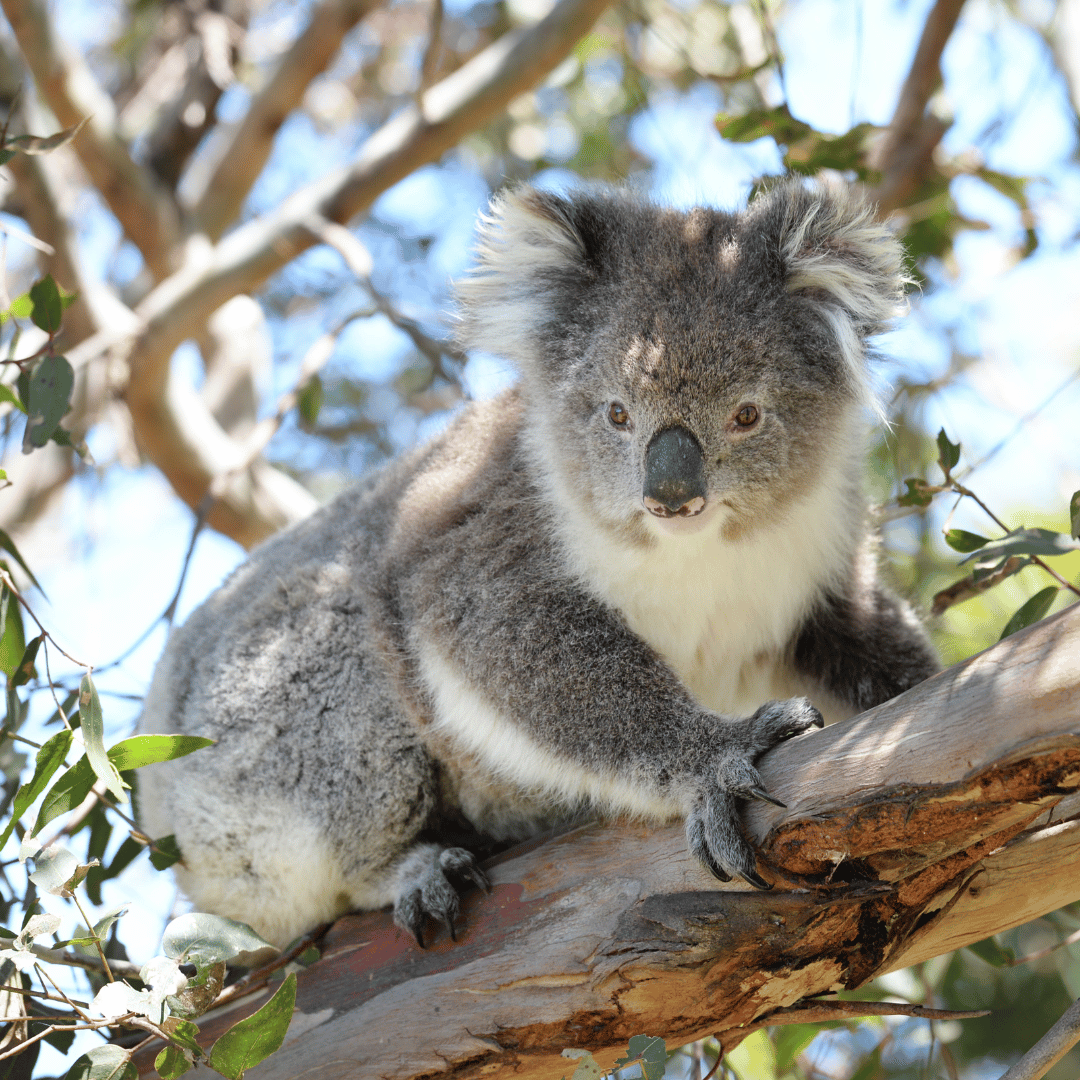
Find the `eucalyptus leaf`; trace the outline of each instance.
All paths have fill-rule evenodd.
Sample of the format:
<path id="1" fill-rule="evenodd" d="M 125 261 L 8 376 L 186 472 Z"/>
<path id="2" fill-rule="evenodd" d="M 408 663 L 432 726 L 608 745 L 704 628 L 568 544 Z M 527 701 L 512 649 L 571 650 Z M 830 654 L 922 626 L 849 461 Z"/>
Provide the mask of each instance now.
<path id="1" fill-rule="evenodd" d="M 128 738 L 114 745 L 108 752 L 108 757 L 117 770 L 124 771 L 138 768 L 151 764 L 180 758 L 200 749 L 213 745 L 215 740 L 202 737 L 183 735 L 142 735 Z"/>
<path id="2" fill-rule="evenodd" d="M 80 684 L 79 709 L 82 734 L 88 760 L 93 771 L 119 803 L 126 803 L 127 797 L 117 767 L 110 758 L 104 747 L 103 738 L 103 721 L 99 698 L 91 676 L 87 672 Z"/>
<path id="3" fill-rule="evenodd" d="M 40 362 L 30 378 L 26 398 L 27 419 L 23 442 L 23 452 L 27 453 L 46 444 L 55 432 L 61 419 L 68 410 L 74 385 L 74 371 L 66 358 L 56 354 L 48 354 Z"/>
<path id="4" fill-rule="evenodd" d="M 46 824 L 60 815 L 77 807 L 89 793 L 97 777 L 84 753 L 77 763 L 60 776 L 46 794 L 39 809 L 38 815 L 33 831 L 34 835 L 38 835 Z"/>
<path id="5" fill-rule="evenodd" d="M 63 310 L 63 305 L 58 287 L 51 275 L 46 275 L 34 284 L 28 292 L 32 303 L 31 319 L 39 328 L 51 334 L 56 333 L 60 328 Z"/>
<path id="6" fill-rule="evenodd" d="M 187 1056 L 181 1049 L 170 1045 L 161 1050 L 155 1059 L 154 1068 L 161 1080 L 175 1080 L 186 1073 L 193 1067 Z"/>
<path id="7" fill-rule="evenodd" d="M 1001 967 L 1011 963 L 1016 957 L 1011 949 L 1003 948 L 992 936 L 980 941 L 967 945 L 966 948 L 987 963 L 997 967 Z"/>
<path id="8" fill-rule="evenodd" d="M 40 891 L 56 895 L 62 895 L 70 891 L 67 887 L 69 881 L 76 875 L 79 868 L 78 859 L 68 849 L 55 845 L 51 846 L 38 852 L 34 857 L 35 871 L 28 876 Z"/>
<path id="9" fill-rule="evenodd" d="M 960 444 L 954 444 L 950 442 L 943 428 L 942 428 L 936 437 L 936 441 L 939 452 L 938 463 L 947 477 L 959 461 L 961 449 Z"/>
<path id="10" fill-rule="evenodd" d="M 31 582 L 44 597 L 44 591 L 36 578 L 21 555 L 11 538 L 6 531 L 0 529 L 0 547 L 9 553 L 26 574 Z"/>
<path id="11" fill-rule="evenodd" d="M 1007 622 L 1002 632 L 1000 640 L 1004 640 L 1008 636 L 1037 622 L 1046 615 L 1053 603 L 1059 591 L 1059 586 L 1048 586 L 1031 597 Z"/>
<path id="12" fill-rule="evenodd" d="M 990 541 L 980 549 L 961 560 L 961 565 L 976 558 L 980 561 L 1000 558 L 1011 555 L 1053 556 L 1067 554 L 1072 551 L 1080 549 L 1080 543 L 1066 534 L 1040 528 L 1022 528 L 1014 530 L 1001 538 Z"/>
<path id="13" fill-rule="evenodd" d="M 162 949 L 165 955 L 181 961 L 193 962 L 200 967 L 214 963 L 233 959 L 241 954 L 274 947 L 245 924 L 219 916 L 203 913 L 187 913 L 172 921 L 166 928 L 162 942 Z"/>
<path id="14" fill-rule="evenodd" d="M 1080 490 L 1074 492 L 1070 500 L 1070 534 L 1072 538 L 1080 540 Z"/>
<path id="15" fill-rule="evenodd" d="M 47 137 L 31 135 L 21 135 L 8 139 L 7 147 L 13 146 L 23 153 L 30 155 L 38 155 L 50 152 L 70 142 L 88 121 L 90 117 L 84 117 L 79 123 Z"/>
<path id="16" fill-rule="evenodd" d="M 183 857 L 176 841 L 175 835 L 171 834 L 165 837 L 154 839 L 154 846 L 150 854 L 150 861 L 157 870 L 165 870 Z"/>
<path id="17" fill-rule="evenodd" d="M 279 1048 L 284 1040 L 293 1014 L 296 991 L 296 975 L 289 974 L 272 998 L 250 1017 L 240 1021 L 218 1038 L 211 1050 L 207 1062 L 210 1067 L 232 1080 L 241 1080 L 246 1070 L 255 1066 Z"/>
<path id="18" fill-rule="evenodd" d="M 21 785 L 16 794 L 13 805 L 12 815 L 0 838 L 0 849 L 6 844 L 18 819 L 41 794 L 52 777 L 61 766 L 72 742 L 72 733 L 65 729 L 50 737 L 37 753 L 34 775 L 28 784 Z"/>
<path id="19" fill-rule="evenodd" d="M 616 1066 L 625 1067 L 631 1064 L 638 1064 L 641 1069 L 644 1080 L 660 1080 L 664 1075 L 667 1058 L 666 1046 L 662 1038 L 645 1035 L 637 1035 L 630 1038 L 628 1045 L 628 1056 L 616 1059 Z"/>
<path id="20" fill-rule="evenodd" d="M 989 538 L 960 529 L 950 529 L 945 534 L 945 539 L 947 544 L 956 551 L 964 553 L 970 552 L 980 549 L 990 542 Z"/>

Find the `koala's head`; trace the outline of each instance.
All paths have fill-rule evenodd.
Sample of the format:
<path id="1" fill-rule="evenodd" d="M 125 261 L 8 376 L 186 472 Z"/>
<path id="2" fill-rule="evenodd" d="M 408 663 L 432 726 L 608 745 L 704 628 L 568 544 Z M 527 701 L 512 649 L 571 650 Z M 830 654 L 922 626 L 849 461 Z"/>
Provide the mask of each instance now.
<path id="1" fill-rule="evenodd" d="M 679 212 L 656 207 L 625 193 L 597 193 L 565 198 L 525 188 L 500 195 L 481 224 L 477 270 L 461 285 L 463 341 L 514 361 L 521 372 L 528 438 L 561 498 L 574 500 L 605 522 L 632 532 L 689 531 L 719 515 L 729 533 L 750 529 L 839 467 L 849 475 L 861 449 L 862 416 L 871 398 L 865 352 L 866 338 L 884 329 L 901 301 L 904 279 L 901 247 L 852 191 L 789 181 L 779 184 L 738 214 L 702 209 Z"/>

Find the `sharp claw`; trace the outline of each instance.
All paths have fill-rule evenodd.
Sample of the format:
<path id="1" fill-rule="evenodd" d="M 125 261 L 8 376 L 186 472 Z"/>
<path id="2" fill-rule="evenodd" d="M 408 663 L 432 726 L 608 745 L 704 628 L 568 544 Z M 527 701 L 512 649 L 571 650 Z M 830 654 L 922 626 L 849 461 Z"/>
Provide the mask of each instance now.
<path id="1" fill-rule="evenodd" d="M 783 809 L 787 809 L 787 805 L 781 801 L 772 796 L 764 789 L 755 787 L 748 789 L 747 794 L 751 797 L 779 808 Z"/>
<path id="2" fill-rule="evenodd" d="M 469 877 L 477 887 L 481 889 L 486 893 L 491 893 L 491 886 L 490 882 L 484 873 L 476 868 L 470 868 L 468 872 Z"/>
<path id="3" fill-rule="evenodd" d="M 739 876 L 755 888 L 764 891 L 770 891 L 773 886 L 755 871 L 739 871 Z"/>
<path id="4" fill-rule="evenodd" d="M 418 926 L 414 928 L 409 928 L 419 949 L 424 950 L 425 946 L 422 934 L 422 927 Z"/>

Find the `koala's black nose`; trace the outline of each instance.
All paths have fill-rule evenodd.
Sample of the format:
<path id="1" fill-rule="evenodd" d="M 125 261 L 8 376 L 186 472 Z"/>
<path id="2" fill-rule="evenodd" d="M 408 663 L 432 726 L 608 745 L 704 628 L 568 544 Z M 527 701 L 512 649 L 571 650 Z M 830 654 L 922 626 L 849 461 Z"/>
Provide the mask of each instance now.
<path id="1" fill-rule="evenodd" d="M 706 501 L 703 454 L 695 437 L 682 426 L 673 426 L 657 433 L 650 442 L 646 452 L 643 500 L 645 507 L 657 517 L 694 516 L 704 509 Z"/>

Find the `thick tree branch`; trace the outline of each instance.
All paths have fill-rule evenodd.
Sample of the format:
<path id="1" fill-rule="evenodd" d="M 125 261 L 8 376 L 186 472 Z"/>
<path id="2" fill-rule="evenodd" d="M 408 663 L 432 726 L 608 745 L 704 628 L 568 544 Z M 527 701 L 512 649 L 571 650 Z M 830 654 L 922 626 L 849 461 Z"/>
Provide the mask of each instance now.
<path id="1" fill-rule="evenodd" d="M 567 1073 L 563 1048 L 589 1048 L 606 1067 L 630 1036 L 647 1032 L 677 1046 L 716 1032 L 729 1050 L 756 1026 L 824 1005 L 807 1000 L 981 939 L 1080 898 L 1080 721 L 1075 710 L 1080 678 L 1080 606 L 1074 606 L 864 715 L 782 745 L 761 760 L 768 789 L 789 803 L 786 811 L 754 804 L 745 820 L 776 888 L 767 894 L 712 880 L 686 852 L 682 827 L 592 826 L 508 853 L 491 868 L 492 894 L 467 893 L 457 943 L 442 938 L 422 952 L 395 929 L 387 912 L 345 917 L 326 935 L 322 959 L 299 976 L 294 1038 L 258 1069 L 260 1080 L 300 1076 L 463 1077 L 502 1075 L 549 1080 Z M 200 1022 L 207 1043 L 241 1013 Z"/>
<path id="2" fill-rule="evenodd" d="M 254 97 L 247 112 L 228 141 L 218 152 L 218 162 L 191 210 L 195 227 L 215 240 L 238 218 L 243 202 L 270 155 L 275 137 L 289 114 L 298 106 L 310 82 L 329 65 L 349 30 L 378 5 L 379 0 L 324 0 L 312 10 L 308 25 L 284 55 L 266 84 Z"/>
<path id="3" fill-rule="evenodd" d="M 926 113 L 927 104 L 941 81 L 940 58 L 959 16 L 964 0 L 937 0 L 928 16 L 914 57 L 889 126 L 873 154 L 873 166 L 882 172 L 882 180 L 874 195 L 883 216 L 906 203 L 915 193 L 936 147 L 948 126 L 940 118 Z"/>
<path id="4" fill-rule="evenodd" d="M 227 437 L 196 393 L 171 374 L 170 357 L 181 341 L 196 336 L 210 314 L 237 293 L 252 292 L 274 272 L 317 241 L 309 226 L 315 215 L 343 223 L 367 208 L 379 194 L 421 165 L 438 158 L 556 66 L 606 7 L 606 0 L 561 0 L 549 15 L 531 28 L 505 35 L 424 95 L 424 114 L 411 105 L 371 137 L 353 165 L 295 194 L 272 213 L 234 230 L 209 251 L 189 243 L 186 265 L 147 296 L 137 310 L 142 328 L 128 350 L 130 376 L 126 397 L 140 445 L 185 501 L 194 506 L 218 476 L 233 470 L 243 461 L 241 446 Z M 235 478 L 211 512 L 210 525 L 248 546 L 310 511 L 315 502 L 294 481 L 261 462 L 249 473 Z M 73 363 L 83 363 L 116 340 L 100 336 L 69 356 Z"/>
<path id="5" fill-rule="evenodd" d="M 58 40 L 44 0 L 0 0 L 38 89 L 62 127 L 71 127 L 87 117 L 91 118 L 72 144 L 94 183 L 129 238 L 135 243 L 157 281 L 171 273 L 181 237 L 179 214 L 174 200 L 149 171 L 138 166 L 117 134 L 113 101 L 98 85 L 85 61 L 66 50 Z"/>

